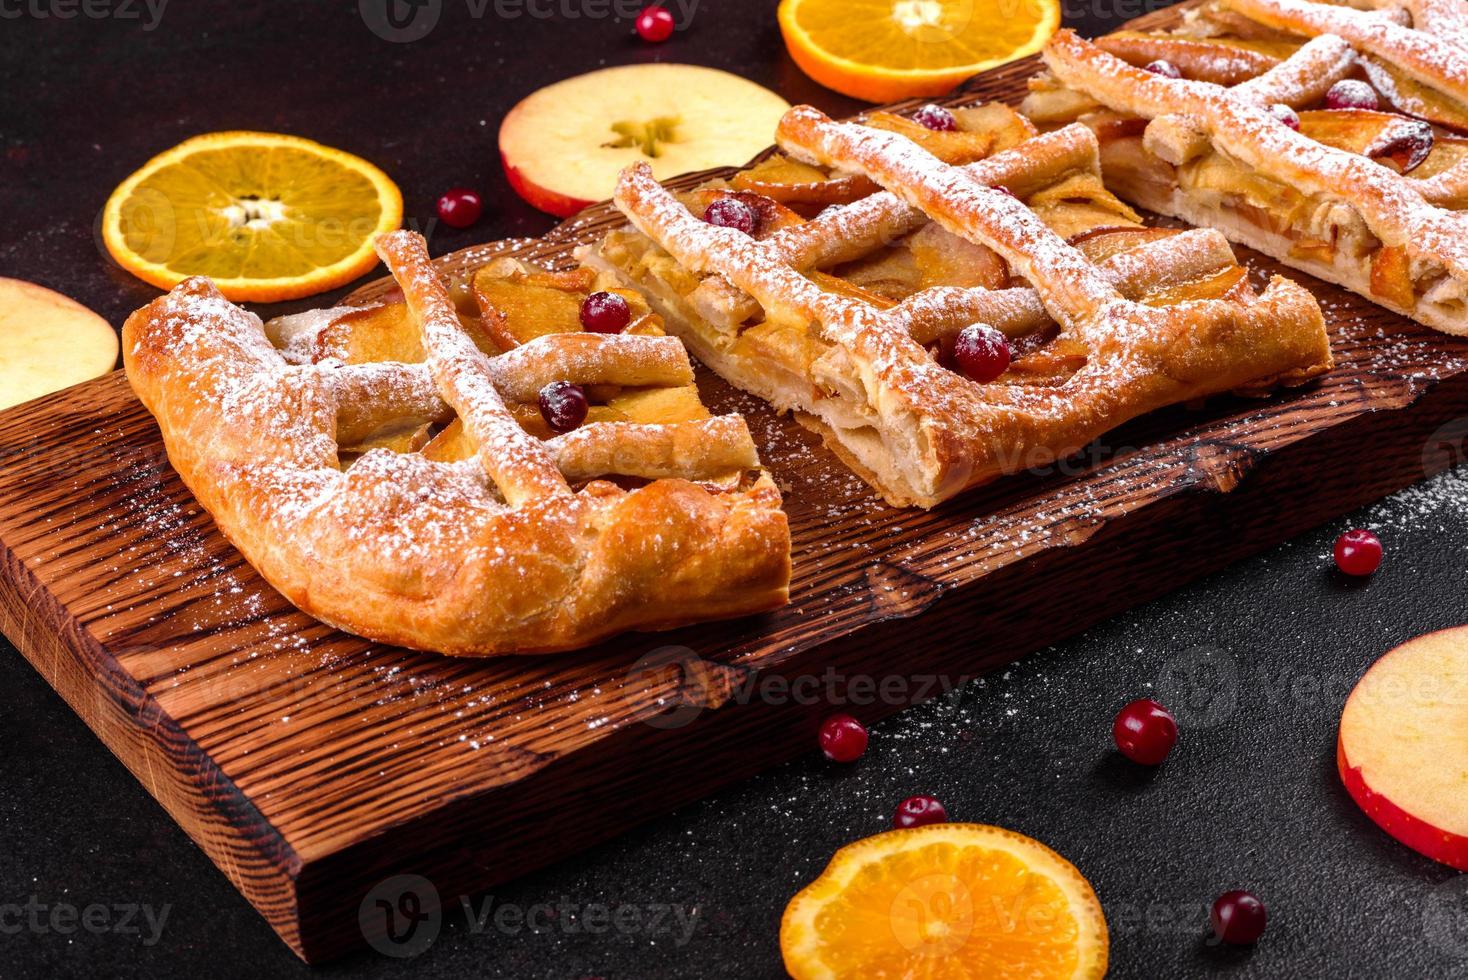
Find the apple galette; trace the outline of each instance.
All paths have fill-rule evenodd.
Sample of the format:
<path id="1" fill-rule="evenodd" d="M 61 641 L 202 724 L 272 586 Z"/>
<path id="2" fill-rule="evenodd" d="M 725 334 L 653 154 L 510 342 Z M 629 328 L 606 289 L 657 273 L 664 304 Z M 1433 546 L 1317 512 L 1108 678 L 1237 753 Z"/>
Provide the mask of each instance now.
<path id="1" fill-rule="evenodd" d="M 207 279 L 191 278 L 128 319 L 123 332 L 126 371 L 137 394 L 158 421 L 172 464 L 224 533 L 264 577 L 307 614 L 371 639 L 463 656 L 536 652 L 578 647 L 625 629 L 662 627 L 771 609 L 788 600 L 789 534 L 778 491 L 763 471 L 742 418 L 709 416 L 698 396 L 688 355 L 633 292 L 601 290 L 591 271 L 549 272 L 502 259 L 446 290 L 419 235 L 394 231 L 376 245 L 400 286 L 402 301 L 361 309 L 338 309 L 286 318 L 267 324 L 224 299 Z"/>
<path id="2" fill-rule="evenodd" d="M 793 108 L 779 125 L 780 154 L 731 178 L 676 197 L 660 186 L 644 166 L 624 170 L 614 200 L 633 225 L 578 253 L 583 261 L 642 291 L 673 332 L 716 372 L 821 431 L 830 447 L 895 505 L 928 507 L 1002 474 L 1048 465 L 1139 413 L 1217 393 L 1299 383 L 1325 370 L 1332 362 L 1320 310 L 1307 290 L 1278 277 L 1257 295 L 1220 233 L 1147 227 L 1101 184 L 1097 138 L 1081 124 L 1038 136 L 1026 120 L 1001 105 L 954 111 L 928 105 L 911 120 L 874 112 L 861 124 L 835 123 L 809 107 Z"/>
<path id="3" fill-rule="evenodd" d="M 1044 126 L 1086 123 L 1099 139 L 1106 184 L 1128 202 L 1208 228 L 1440 330 L 1468 334 L 1468 140 L 1468 42 L 1462 29 L 1467 8 L 1456 0 L 1425 0 L 1368 11 L 1307 0 L 1221 0 L 1192 12 L 1178 31 L 1152 34 L 1125 32 L 1088 43 L 1067 30 L 1052 38 L 1043 54 L 1050 71 L 1033 81 L 1023 109 Z"/>

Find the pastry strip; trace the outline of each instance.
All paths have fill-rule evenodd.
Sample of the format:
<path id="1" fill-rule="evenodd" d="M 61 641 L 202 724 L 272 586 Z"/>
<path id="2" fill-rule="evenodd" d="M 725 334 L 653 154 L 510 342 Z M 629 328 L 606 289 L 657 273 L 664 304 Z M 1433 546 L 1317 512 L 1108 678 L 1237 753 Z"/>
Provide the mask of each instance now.
<path id="1" fill-rule="evenodd" d="M 1150 118 L 1179 111 L 1198 120 L 1218 147 L 1258 171 L 1309 193 L 1345 202 L 1359 212 L 1373 233 L 1386 244 L 1403 248 L 1409 256 L 1440 262 L 1455 279 L 1468 282 L 1468 229 L 1462 214 L 1435 207 L 1424 198 L 1413 181 L 1365 157 L 1321 144 L 1278 123 L 1265 109 L 1231 97 L 1227 89 L 1204 82 L 1170 79 L 1130 66 L 1069 31 L 1061 31 L 1048 44 L 1043 55 L 1052 72 L 1067 85 L 1086 92 L 1114 110 Z"/>
<path id="2" fill-rule="evenodd" d="M 1331 34 L 1312 39 L 1282 62 L 1256 77 L 1229 88 L 1230 95 L 1264 107 L 1278 102 L 1292 107 L 1310 103 L 1322 97 L 1332 84 L 1348 75 L 1357 63 L 1356 52 L 1347 42 Z M 1168 163 L 1179 165 L 1203 153 L 1208 148 L 1208 138 L 1199 122 L 1184 115 L 1157 116 L 1148 124 L 1144 137 L 1146 148 Z"/>
<path id="3" fill-rule="evenodd" d="M 776 132 L 779 144 L 794 155 L 864 173 L 955 234 L 991 248 L 1032 283 L 1051 316 L 1066 328 L 1094 317 L 1104 307 L 1120 299 L 1113 285 L 1075 249 L 1049 229 L 1039 217 L 1012 195 L 980 182 L 972 172 L 944 165 L 920 147 L 891 133 L 851 124 L 835 122 L 809 106 L 797 106 L 784 115 Z"/>
<path id="4" fill-rule="evenodd" d="M 737 415 L 661 425 L 616 422 L 591 423 L 549 441 L 548 446 L 564 475 L 571 480 L 585 480 L 611 473 L 651 479 L 674 478 L 696 480 L 734 471 L 757 468 L 758 456 L 745 421 Z"/>
<path id="5" fill-rule="evenodd" d="M 478 452 L 480 465 L 513 507 L 536 498 L 570 493 L 564 477 L 536 438 L 525 431 L 508 410 L 494 384 L 488 356 L 478 349 L 462 328 L 444 286 L 430 263 L 425 240 L 414 232 L 400 231 L 379 236 L 375 248 L 401 287 L 410 313 L 420 326 L 428 370 L 446 403 L 456 411 L 472 443 L 477 447 L 494 446 L 493 453 Z"/>
<path id="6" fill-rule="evenodd" d="M 1416 30 L 1401 25 L 1378 13 L 1362 11 L 1340 5 L 1299 0 L 1221 0 L 1224 7 L 1272 27 L 1304 35 L 1336 34 L 1360 49 L 1389 61 L 1420 82 L 1468 103 L 1468 73 L 1463 69 L 1468 53 L 1462 33 L 1441 35 L 1430 33 L 1457 18 L 1428 16 L 1437 27 Z"/>

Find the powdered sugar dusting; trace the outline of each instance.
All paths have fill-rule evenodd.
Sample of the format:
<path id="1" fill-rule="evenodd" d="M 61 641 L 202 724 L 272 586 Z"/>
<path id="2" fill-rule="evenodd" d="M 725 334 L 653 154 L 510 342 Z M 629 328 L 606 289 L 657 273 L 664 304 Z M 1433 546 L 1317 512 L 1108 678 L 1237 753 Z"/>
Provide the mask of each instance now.
<path id="1" fill-rule="evenodd" d="M 1206 82 L 1167 78 L 1138 69 L 1067 32 L 1060 33 L 1046 47 L 1045 58 L 1058 78 L 1116 110 L 1150 118 L 1181 113 L 1198 120 L 1220 147 L 1262 173 L 1328 199 L 1344 201 L 1359 212 L 1374 234 L 1390 245 L 1404 247 L 1412 257 L 1442 265 L 1461 285 L 1468 286 L 1468 216 L 1436 207 L 1423 198 L 1413 181 L 1361 155 L 1322 144 L 1281 124 L 1266 109 L 1232 95 L 1228 89 Z"/>

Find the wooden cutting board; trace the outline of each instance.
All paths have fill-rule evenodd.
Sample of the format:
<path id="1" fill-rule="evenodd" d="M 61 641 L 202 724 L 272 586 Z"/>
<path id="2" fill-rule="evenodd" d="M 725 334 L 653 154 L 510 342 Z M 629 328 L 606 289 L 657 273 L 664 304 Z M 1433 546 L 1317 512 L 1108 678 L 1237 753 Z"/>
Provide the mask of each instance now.
<path id="1" fill-rule="evenodd" d="M 889 510 L 799 427 L 705 375 L 699 380 L 713 406 L 746 412 L 766 460 L 784 488 L 795 544 L 792 604 L 770 615 L 618 640 L 581 654 L 474 662 L 387 648 L 332 630 L 293 610 L 225 541 L 169 468 L 155 426 L 118 373 L 0 414 L 0 628 L 304 959 L 320 961 L 362 942 L 385 922 L 358 909 L 377 883 L 403 872 L 427 876 L 446 901 L 523 873 L 805 751 L 832 704 L 870 721 L 1066 636 L 1460 460 L 1468 405 L 1468 344 L 1413 325 L 1336 288 L 1301 276 L 1323 300 L 1339 366 L 1320 384 L 1263 401 L 1217 400 L 1202 411 L 1168 410 L 1138 421 L 1054 471 L 1011 478 L 927 513 Z M 444 258 L 446 267 L 504 250 L 556 264 L 617 219 L 602 206 L 536 241 L 491 246 Z M 976 78 L 948 103 L 1020 99 L 1034 59 Z M 1175 8 L 1143 19 L 1153 25 L 1176 17 Z"/>

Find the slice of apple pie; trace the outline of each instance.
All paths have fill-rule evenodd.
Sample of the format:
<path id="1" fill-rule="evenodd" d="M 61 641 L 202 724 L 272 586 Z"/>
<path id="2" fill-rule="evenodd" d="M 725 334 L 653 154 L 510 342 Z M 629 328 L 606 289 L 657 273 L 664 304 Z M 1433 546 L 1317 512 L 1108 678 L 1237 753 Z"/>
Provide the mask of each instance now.
<path id="1" fill-rule="evenodd" d="M 833 122 L 807 106 L 789 111 L 776 134 L 783 153 L 733 177 L 675 197 L 638 166 L 624 171 L 614 200 L 633 225 L 578 253 L 583 261 L 635 286 L 697 356 L 729 381 L 798 416 L 893 505 L 931 507 L 963 490 L 1005 474 L 1052 464 L 1124 421 L 1155 408 L 1222 392 L 1300 383 L 1332 363 L 1320 310 L 1306 290 L 1280 278 L 1256 295 L 1221 234 L 1147 227 L 1101 184 L 1096 137 L 1080 124 L 1042 135 L 1003 105 L 951 112 L 932 105 L 919 111 L 923 124 L 876 112 L 859 125 Z"/>
<path id="2" fill-rule="evenodd" d="M 446 288 L 418 235 L 394 231 L 376 245 L 398 282 L 403 299 L 368 308 L 339 308 L 262 322 L 224 299 L 206 278 L 189 279 L 127 320 L 123 346 L 128 380 L 160 425 L 171 463 L 226 535 L 265 578 L 305 613 L 375 640 L 459 655 L 542 652 L 583 646 L 622 630 L 662 627 L 771 609 L 787 601 L 790 539 L 777 488 L 760 467 L 747 427 L 740 416 L 711 417 L 699 399 L 688 355 L 634 292 L 601 290 L 592 271 L 547 272 L 505 258 Z"/>
<path id="3" fill-rule="evenodd" d="M 1151 34 L 1128 32 L 1089 42 L 1062 31 L 1044 49 L 1049 72 L 1034 80 L 1023 109 L 1045 127 L 1083 122 L 1097 134 L 1107 186 L 1131 203 L 1205 227 L 1447 333 L 1468 333 L 1468 138 L 1468 42 L 1462 29 L 1468 7 L 1456 0 L 1422 0 L 1368 11 L 1306 0 L 1222 0 L 1194 10 L 1177 31 Z"/>

